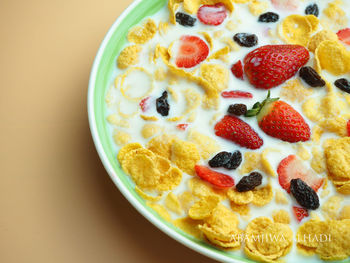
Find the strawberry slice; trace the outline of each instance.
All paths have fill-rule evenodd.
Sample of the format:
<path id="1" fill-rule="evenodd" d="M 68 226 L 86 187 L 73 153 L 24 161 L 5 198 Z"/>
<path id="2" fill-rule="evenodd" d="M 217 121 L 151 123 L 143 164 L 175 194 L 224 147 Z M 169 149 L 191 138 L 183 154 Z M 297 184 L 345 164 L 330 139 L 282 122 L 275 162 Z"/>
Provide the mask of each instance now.
<path id="1" fill-rule="evenodd" d="M 295 75 L 301 67 L 305 65 L 308 61 L 310 56 L 308 51 L 305 47 L 298 45 L 267 45 L 258 48 L 248 53 L 244 59 L 244 71 L 250 83 L 255 87 L 261 89 L 270 89 L 283 83 Z"/>
<path id="2" fill-rule="evenodd" d="M 229 176 L 225 174 L 219 173 L 208 168 L 209 167 L 199 165 L 195 165 L 195 170 L 197 175 L 203 180 L 208 182 L 216 187 L 224 189 L 233 187 L 235 183 L 234 184 L 234 179 Z"/>
<path id="3" fill-rule="evenodd" d="M 350 120 L 348 120 L 347 125 L 347 131 L 349 137 L 350 135 Z"/>
<path id="4" fill-rule="evenodd" d="M 193 67 L 197 65 L 207 58 L 207 57 L 209 53 L 209 49 L 207 45 L 203 40 L 196 36 L 185 35 L 180 38 L 180 44 L 178 52 L 176 59 L 176 63 L 177 67 L 184 68 L 189 68 Z"/>
<path id="5" fill-rule="evenodd" d="M 232 90 L 234 91 L 225 91 L 221 93 L 221 96 L 224 98 L 253 98 L 253 95 L 249 92 L 242 91 L 236 90 Z"/>
<path id="6" fill-rule="evenodd" d="M 285 158 L 280 162 L 278 166 L 277 171 L 279 178 L 279 183 L 283 189 L 285 189 L 289 194 L 290 190 L 290 180 L 299 178 L 305 182 L 305 183 L 316 191 L 323 185 L 324 179 L 318 177 L 313 170 L 307 168 L 299 158 L 295 155 L 290 155 Z"/>
<path id="7" fill-rule="evenodd" d="M 339 40 L 348 45 L 350 45 L 350 28 L 346 28 L 341 30 L 340 29 L 337 33 L 337 37 L 338 35 Z"/>
<path id="8" fill-rule="evenodd" d="M 189 124 L 179 124 L 175 127 L 177 127 L 177 129 L 184 131 L 186 130 Z"/>
<path id="9" fill-rule="evenodd" d="M 199 8 L 197 15 L 198 19 L 204 24 L 208 25 L 212 25 L 216 26 L 221 24 L 225 19 L 227 16 L 227 11 L 225 5 L 222 3 L 218 3 L 214 5 L 204 5 Z"/>
<path id="10" fill-rule="evenodd" d="M 217 136 L 230 140 L 234 142 L 243 147 L 250 149 L 256 149 L 260 148 L 263 144 L 263 140 L 259 136 L 250 126 L 250 125 L 238 118 L 230 115 L 227 115 L 215 125 L 214 129 Z"/>
<path id="11" fill-rule="evenodd" d="M 302 222 L 301 221 L 304 217 L 308 217 L 309 215 L 307 210 L 303 208 L 299 207 L 293 206 L 293 211 L 295 216 L 298 221 L 298 222 Z"/>
<path id="12" fill-rule="evenodd" d="M 147 98 L 142 99 L 139 104 L 140 107 L 142 111 L 143 112 L 147 111 L 150 105 L 149 101 L 150 99 L 150 97 L 145 97 Z"/>
<path id="13" fill-rule="evenodd" d="M 243 66 L 241 60 L 240 60 L 234 64 L 231 68 L 231 71 L 235 77 L 239 79 L 244 80 L 243 75 Z"/>
<path id="14" fill-rule="evenodd" d="M 271 0 L 271 1 L 273 5 L 277 10 L 286 11 L 295 11 L 298 7 L 298 0 Z"/>

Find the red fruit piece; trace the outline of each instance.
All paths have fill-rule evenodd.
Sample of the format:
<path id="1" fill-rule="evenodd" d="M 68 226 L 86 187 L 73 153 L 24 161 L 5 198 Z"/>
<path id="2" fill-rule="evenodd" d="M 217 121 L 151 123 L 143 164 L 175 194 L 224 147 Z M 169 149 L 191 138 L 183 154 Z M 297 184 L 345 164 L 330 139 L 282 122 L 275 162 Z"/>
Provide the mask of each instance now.
<path id="1" fill-rule="evenodd" d="M 243 147 L 250 149 L 256 149 L 260 148 L 263 144 L 263 140 L 259 136 L 250 126 L 250 125 L 235 116 L 227 115 L 215 125 L 214 129 L 217 136 L 230 140 L 234 142 Z"/>
<path id="2" fill-rule="evenodd" d="M 235 77 L 239 79 L 244 80 L 243 75 L 243 66 L 241 61 L 239 60 L 238 62 L 234 64 L 231 68 L 231 71 Z"/>
<path id="3" fill-rule="evenodd" d="M 139 104 L 142 111 L 143 112 L 147 111 L 150 105 L 149 101 L 150 99 L 150 97 L 145 97 L 147 98 L 142 99 Z"/>
<path id="4" fill-rule="evenodd" d="M 250 82 L 254 87 L 261 89 L 269 89 L 277 86 L 283 83 L 287 80 L 295 75 L 301 67 L 305 65 L 308 61 L 310 56 L 308 51 L 305 47 L 298 45 L 267 45 L 256 49 L 246 55 L 244 59 L 244 71 Z"/>
<path id="5" fill-rule="evenodd" d="M 235 90 L 233 91 L 225 91 L 221 93 L 221 96 L 224 98 L 253 98 L 253 95 L 251 93 L 243 91 Z"/>
<path id="6" fill-rule="evenodd" d="M 186 131 L 185 130 L 187 129 L 188 125 L 189 124 L 178 124 L 176 127 L 180 130 Z"/>
<path id="7" fill-rule="evenodd" d="M 215 25 L 213 26 L 219 25 L 224 21 L 227 16 L 227 11 L 225 5 L 222 3 L 218 3 L 214 5 L 204 5 L 200 7 L 197 13 L 197 16 L 200 21 L 204 24 L 209 25 Z"/>
<path id="8" fill-rule="evenodd" d="M 219 173 L 208 168 L 209 167 L 199 165 L 195 165 L 195 170 L 197 175 L 203 180 L 208 182 L 216 187 L 221 188 L 230 188 L 234 186 L 234 179 L 229 176 L 225 174 Z"/>
<path id="9" fill-rule="evenodd" d="M 282 11 L 284 10 L 287 11 L 295 11 L 298 7 L 298 0 L 271 0 L 272 3 L 275 8 Z"/>
<path id="10" fill-rule="evenodd" d="M 177 67 L 184 68 L 190 68 L 195 66 L 200 63 L 207 58 L 207 57 L 209 53 L 209 49 L 207 45 L 203 40 L 196 36 L 185 35 L 180 38 L 180 44 L 178 52 L 176 59 L 176 63 Z"/>
<path id="11" fill-rule="evenodd" d="M 307 210 L 303 208 L 299 207 L 293 206 L 293 211 L 295 216 L 299 223 L 304 217 L 308 217 L 309 215 Z"/>
<path id="12" fill-rule="evenodd" d="M 339 40 L 348 45 L 350 45 L 350 28 L 346 28 L 341 30 L 340 29 L 337 33 L 337 37 L 338 35 Z"/>
<path id="13" fill-rule="evenodd" d="M 347 125 L 347 131 L 349 137 L 350 135 L 350 120 L 348 120 Z"/>
<path id="14" fill-rule="evenodd" d="M 294 155 L 290 155 L 283 159 L 279 164 L 277 170 L 278 175 L 279 183 L 283 189 L 285 189 L 289 194 L 290 190 L 290 180 L 299 178 L 305 182 L 305 183 L 316 191 L 323 185 L 324 179 L 318 177 L 315 172 L 311 169 L 309 169 L 305 166 L 301 160 Z"/>

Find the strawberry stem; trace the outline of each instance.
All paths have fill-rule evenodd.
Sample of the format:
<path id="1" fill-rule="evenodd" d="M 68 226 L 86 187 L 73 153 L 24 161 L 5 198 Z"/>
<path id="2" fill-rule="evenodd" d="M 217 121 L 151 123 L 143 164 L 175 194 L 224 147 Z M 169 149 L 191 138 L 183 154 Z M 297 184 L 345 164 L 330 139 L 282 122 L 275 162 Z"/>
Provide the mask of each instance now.
<path id="1" fill-rule="evenodd" d="M 270 91 L 269 89 L 267 96 L 265 100 L 260 103 L 261 102 L 257 102 L 253 105 L 252 109 L 248 110 L 245 115 L 246 117 L 250 117 L 257 116 L 266 104 L 272 103 L 273 102 L 279 100 L 279 98 L 270 98 Z"/>

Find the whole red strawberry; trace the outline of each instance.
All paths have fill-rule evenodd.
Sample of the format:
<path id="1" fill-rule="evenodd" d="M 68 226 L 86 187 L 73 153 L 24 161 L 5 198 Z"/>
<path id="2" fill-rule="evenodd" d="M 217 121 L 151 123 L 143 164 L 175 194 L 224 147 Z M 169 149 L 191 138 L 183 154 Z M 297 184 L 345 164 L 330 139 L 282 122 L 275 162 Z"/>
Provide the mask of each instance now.
<path id="1" fill-rule="evenodd" d="M 308 61 L 310 56 L 308 51 L 305 47 L 298 45 L 267 45 L 256 49 L 246 55 L 244 59 L 244 71 L 250 82 L 254 87 L 262 89 L 269 89 L 277 86 L 283 83 L 287 80 L 295 75 L 301 67 L 305 65 Z"/>
<path id="2" fill-rule="evenodd" d="M 263 140 L 259 136 L 250 126 L 250 125 L 238 118 L 230 115 L 226 115 L 226 116 L 216 124 L 214 129 L 217 136 L 230 140 L 238 144 L 243 147 L 251 149 L 256 149 L 260 148 L 263 144 Z"/>
<path id="3" fill-rule="evenodd" d="M 258 124 L 261 129 L 267 134 L 275 138 L 292 143 L 302 141 L 308 141 L 311 135 L 310 128 L 301 115 L 291 106 L 285 102 L 277 99 L 279 98 L 273 99 L 270 98 L 270 91 L 267 97 L 262 103 L 256 103 L 251 110 L 247 111 L 246 116 L 249 117 L 253 116 L 257 116 Z"/>

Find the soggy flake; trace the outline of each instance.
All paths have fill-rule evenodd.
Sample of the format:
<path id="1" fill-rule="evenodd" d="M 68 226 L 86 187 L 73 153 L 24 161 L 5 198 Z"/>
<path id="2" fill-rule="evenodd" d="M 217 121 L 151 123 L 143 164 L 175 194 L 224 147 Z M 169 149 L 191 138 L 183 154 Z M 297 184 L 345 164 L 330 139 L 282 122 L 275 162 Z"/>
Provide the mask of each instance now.
<path id="1" fill-rule="evenodd" d="M 188 140 L 196 145 L 202 158 L 204 159 L 208 159 L 209 157 L 220 149 L 220 147 L 216 141 L 210 137 L 200 133 L 200 132 L 193 130 L 191 130 L 188 136 Z"/>
<path id="2" fill-rule="evenodd" d="M 348 219 L 350 219 L 350 205 L 345 205 L 341 210 L 338 217 L 339 220 Z"/>
<path id="3" fill-rule="evenodd" d="M 130 125 L 128 121 L 120 118 L 117 114 L 112 114 L 108 116 L 107 119 L 108 122 L 113 125 L 124 128 L 130 128 Z"/>
<path id="4" fill-rule="evenodd" d="M 248 4 L 249 10 L 254 16 L 258 16 L 266 11 L 269 7 L 269 6 L 268 2 L 264 1 L 261 1 L 253 0 Z"/>
<path id="5" fill-rule="evenodd" d="M 171 161 L 176 165 L 183 171 L 191 175 L 195 175 L 194 167 L 196 164 L 200 159 L 200 155 L 198 150 L 195 144 L 193 143 L 179 140 L 175 140 L 173 143 L 171 150 L 172 152 Z"/>
<path id="6" fill-rule="evenodd" d="M 270 202 L 273 198 L 273 190 L 271 185 L 269 184 L 265 186 L 264 187 L 252 190 L 253 194 L 253 198 L 252 203 L 253 204 L 256 206 L 264 206 Z"/>
<path id="7" fill-rule="evenodd" d="M 261 162 L 263 170 L 269 175 L 274 177 L 278 176 L 277 175 L 271 164 L 268 159 L 267 155 L 271 152 L 279 152 L 278 150 L 270 148 L 265 148 L 261 154 Z"/>
<path id="8" fill-rule="evenodd" d="M 183 209 L 183 210 L 188 211 L 193 204 L 196 199 L 196 198 L 192 193 L 188 191 L 184 191 L 184 192 L 178 195 L 178 198 L 180 202 Z"/>
<path id="9" fill-rule="evenodd" d="M 177 93 L 173 88 L 169 87 L 167 89 L 170 94 L 172 99 L 176 102 L 178 102 L 179 98 L 178 97 L 178 95 Z"/>
<path id="10" fill-rule="evenodd" d="M 165 200 L 165 204 L 166 208 L 173 212 L 179 214 L 180 216 L 183 212 L 180 201 L 179 201 L 177 196 L 173 193 L 171 192 L 166 196 Z"/>
<path id="11" fill-rule="evenodd" d="M 176 136 L 166 134 L 162 134 L 162 135 L 155 137 L 150 140 L 147 145 L 147 148 L 153 152 L 165 158 L 170 160 L 171 158 L 171 150 L 172 144 L 176 138 Z"/>
<path id="12" fill-rule="evenodd" d="M 255 170 L 262 170 L 261 159 L 261 154 L 257 152 L 245 152 L 244 155 L 244 161 L 242 165 L 241 166 L 240 171 L 239 169 L 240 174 L 247 174 Z"/>
<path id="13" fill-rule="evenodd" d="M 323 10 L 323 16 L 321 20 L 322 25 L 326 28 L 330 28 L 334 31 L 337 31 L 341 29 L 346 27 L 348 23 L 348 19 L 344 10 L 340 7 L 341 3 L 339 3 L 336 1 L 329 3 L 327 7 Z"/>
<path id="14" fill-rule="evenodd" d="M 253 195 L 252 191 L 240 192 L 234 189 L 230 189 L 227 193 L 228 198 L 234 203 L 238 205 L 243 205 L 248 204 L 253 201 L 254 196 Z"/>
<path id="15" fill-rule="evenodd" d="M 325 40 L 318 46 L 315 52 L 315 57 L 319 64 L 322 69 L 324 69 L 337 76 L 347 73 L 350 69 L 350 53 L 339 41 L 331 40 Z"/>
<path id="16" fill-rule="evenodd" d="M 313 36 L 308 44 L 308 49 L 312 52 L 314 52 L 321 43 L 326 40 L 330 40 L 337 41 L 338 39 L 337 35 L 333 32 L 334 31 L 324 29 L 324 30 L 319 31 L 318 33 Z"/>
<path id="17" fill-rule="evenodd" d="M 190 189 L 193 195 L 200 198 L 211 195 L 215 195 L 219 196 L 221 200 L 225 199 L 226 197 L 226 192 L 223 190 L 215 189 L 209 184 L 198 178 L 191 178 L 188 182 L 189 189 Z"/>
<path id="18" fill-rule="evenodd" d="M 142 198 L 148 201 L 155 202 L 157 202 L 161 200 L 163 196 L 164 195 L 160 195 L 154 196 L 149 194 L 145 192 L 140 188 L 137 185 L 135 188 L 135 192 L 139 194 Z"/>
<path id="19" fill-rule="evenodd" d="M 189 88 L 183 91 L 186 102 L 186 109 L 184 113 L 184 115 L 185 115 L 195 110 L 199 107 L 202 100 L 201 95 L 201 94 L 193 89 L 191 89 Z"/>
<path id="20" fill-rule="evenodd" d="M 202 233 L 197 226 L 203 222 L 199 220 L 194 220 L 188 217 L 184 217 L 186 218 L 180 218 L 173 221 L 174 225 L 186 233 L 197 238 L 197 239 L 201 239 L 202 237 Z"/>
<path id="21" fill-rule="evenodd" d="M 158 121 L 158 117 L 154 116 L 150 116 L 144 115 L 141 114 L 140 116 L 143 120 L 148 121 Z"/>
<path id="22" fill-rule="evenodd" d="M 222 48 L 215 52 L 210 56 L 208 57 L 208 61 L 215 59 L 220 59 L 224 61 L 227 57 L 227 55 L 230 51 L 230 47 L 226 46 L 227 47 Z M 210 64 L 202 64 L 205 65 L 210 66 Z M 215 65 L 218 66 L 220 65 Z M 215 73 L 214 71 L 213 73 Z"/>
<path id="23" fill-rule="evenodd" d="M 148 124 L 148 123 L 144 125 L 141 131 L 143 138 L 147 139 L 154 136 L 155 135 L 161 132 L 162 128 L 158 125 L 154 124 Z"/>
<path id="24" fill-rule="evenodd" d="M 226 24 L 225 28 L 229 30 L 229 31 L 233 31 L 236 30 L 237 26 L 238 28 L 238 23 L 232 20 L 229 20 Z"/>
<path id="25" fill-rule="evenodd" d="M 347 136 L 347 123 L 349 119 L 342 116 L 337 116 L 339 117 L 330 118 L 320 121 L 319 126 L 323 128 L 324 131 L 326 131 L 337 134 L 338 136 L 343 137 Z"/>
<path id="26" fill-rule="evenodd" d="M 244 250 L 245 254 L 251 259 L 266 262 L 271 262 L 277 260 L 282 257 L 289 253 L 292 247 L 293 241 L 293 232 L 287 224 L 275 223 L 267 217 L 258 217 L 250 221 L 246 229 L 245 234 L 247 236 L 245 245 Z M 258 239 L 257 236 L 264 237 L 264 239 Z M 278 245 L 276 245 L 276 238 L 278 242 Z"/>
<path id="27" fill-rule="evenodd" d="M 313 93 L 313 90 L 309 88 L 304 87 L 300 80 L 298 79 L 294 79 L 289 81 L 283 86 L 282 87 L 280 93 L 280 97 L 281 97 L 290 101 L 295 102 L 302 102 L 302 101 Z"/>
<path id="28" fill-rule="evenodd" d="M 241 215 L 242 216 L 249 216 L 250 212 L 250 208 L 248 204 L 240 205 L 237 204 L 233 202 L 230 202 L 230 206 L 233 211 Z"/>
<path id="29" fill-rule="evenodd" d="M 314 143 L 317 144 L 320 142 L 320 139 L 324 131 L 323 130 L 319 125 L 315 125 L 312 130 L 311 138 Z"/>
<path id="30" fill-rule="evenodd" d="M 206 32 L 200 32 L 201 36 L 202 34 L 209 45 L 210 49 L 210 51 L 213 47 L 213 40 L 211 36 Z"/>
<path id="31" fill-rule="evenodd" d="M 288 204 L 289 202 L 287 198 L 285 193 L 284 192 L 280 190 L 276 190 L 275 193 L 275 200 L 276 204 Z"/>
<path id="32" fill-rule="evenodd" d="M 161 67 L 157 69 L 156 70 L 154 74 L 154 76 L 155 80 L 160 81 L 164 81 L 166 79 L 167 75 L 167 73 L 164 68 Z"/>
<path id="33" fill-rule="evenodd" d="M 234 39 L 229 37 L 225 37 L 221 39 L 221 43 L 222 42 L 227 45 L 230 49 L 230 51 L 237 51 L 241 49 L 241 47 L 233 40 Z"/>
<path id="34" fill-rule="evenodd" d="M 152 19 L 148 19 L 142 26 L 136 26 L 132 28 L 129 32 L 127 37 L 129 42 L 131 42 L 137 44 L 144 44 L 150 40 L 154 37 L 157 31 L 157 26 L 153 20 Z"/>
<path id="35" fill-rule="evenodd" d="M 118 146 L 122 146 L 128 143 L 131 139 L 131 135 L 128 133 L 124 131 L 115 130 L 113 137 L 114 141 Z"/>
<path id="36" fill-rule="evenodd" d="M 158 29 L 158 30 L 161 36 L 162 34 L 162 36 L 166 35 L 169 29 L 169 23 L 167 22 L 161 22 L 163 21 L 159 22 Z"/>
<path id="37" fill-rule="evenodd" d="M 320 108 L 320 103 L 314 98 L 310 98 L 305 101 L 302 106 L 302 110 L 306 117 L 312 121 L 315 122 L 317 122 L 324 117 L 322 113 L 320 113 L 319 106 Z"/>
<path id="38" fill-rule="evenodd" d="M 299 157 L 303 160 L 305 161 L 310 159 L 311 157 L 310 153 L 309 152 L 305 146 L 303 145 L 305 144 L 299 143 L 297 147 L 297 153 L 296 153 L 298 157 Z"/>
<path id="39" fill-rule="evenodd" d="M 172 220 L 171 216 L 167 210 L 164 206 L 160 204 L 156 204 L 147 202 L 147 205 L 155 211 L 160 217 L 169 222 L 173 221 Z"/>
<path id="40" fill-rule="evenodd" d="M 125 69 L 129 67 L 130 66 L 137 64 L 139 61 L 139 54 L 142 50 L 142 47 L 138 45 L 134 45 L 126 47 L 122 50 L 117 60 L 117 64 L 120 69 Z"/>
<path id="41" fill-rule="evenodd" d="M 281 209 L 282 210 L 277 210 L 273 211 L 272 216 L 273 219 L 275 223 L 289 224 L 290 222 L 290 217 L 289 213 L 285 210 Z"/>
<path id="42" fill-rule="evenodd" d="M 210 195 L 204 197 L 195 203 L 194 204 L 189 210 L 188 214 L 190 218 L 198 220 L 203 219 L 204 219 L 210 216 L 212 212 L 220 202 L 220 198 L 218 196 L 214 195 Z"/>
<path id="43" fill-rule="evenodd" d="M 327 219 L 336 219 L 341 206 L 341 201 L 342 203 L 343 198 L 339 196 L 332 196 L 321 206 L 322 212 L 326 220 Z"/>
<path id="44" fill-rule="evenodd" d="M 317 147 L 313 147 L 312 151 L 312 155 L 313 157 L 310 164 L 314 171 L 315 171 L 319 174 L 326 172 L 326 164 L 324 155 L 323 151 L 319 150 Z"/>

